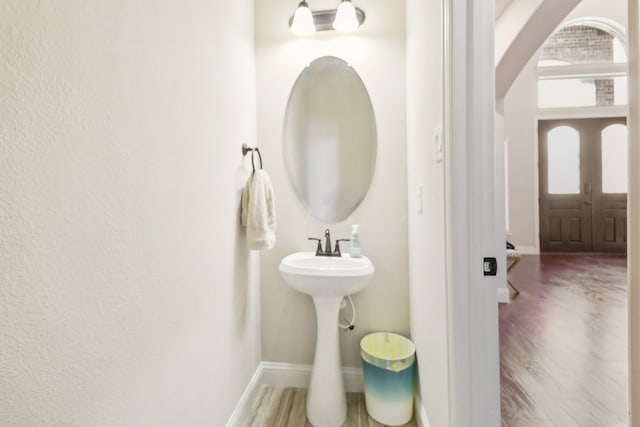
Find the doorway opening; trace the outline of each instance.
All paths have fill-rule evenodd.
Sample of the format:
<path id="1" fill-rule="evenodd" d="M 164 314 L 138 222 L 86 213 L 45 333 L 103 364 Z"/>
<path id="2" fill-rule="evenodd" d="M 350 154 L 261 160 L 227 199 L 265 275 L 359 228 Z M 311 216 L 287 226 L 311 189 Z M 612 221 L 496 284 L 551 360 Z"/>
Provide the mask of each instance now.
<path id="1" fill-rule="evenodd" d="M 526 418 L 562 425 L 609 425 L 626 423 L 628 410 L 628 323 L 626 261 L 626 215 L 628 171 L 626 40 L 623 28 L 606 19 L 586 18 L 567 22 L 548 38 L 528 76 L 532 88 L 537 77 L 537 92 L 530 90 L 533 100 L 537 94 L 537 108 L 528 115 L 534 134 L 529 140 L 533 150 L 517 154 L 531 166 L 533 181 L 527 196 L 538 196 L 526 213 L 511 202 L 512 231 L 517 248 L 519 236 L 525 236 L 522 217 L 533 214 L 525 235 L 539 247 L 527 246 L 520 263 L 509 276 L 522 292 L 511 303 L 500 306 L 500 323 L 503 424 L 512 425 Z M 514 176 L 530 173 L 517 171 L 521 164 L 510 163 L 510 187 L 525 188 Z M 509 141 L 517 141 L 517 130 L 508 134 Z M 508 198 L 519 200 L 520 194 L 513 191 Z M 530 342 L 522 338 L 530 332 Z M 607 354 L 598 354 L 605 347 Z M 595 378 L 598 385 L 590 387 Z"/>
<path id="2" fill-rule="evenodd" d="M 540 116 L 554 119 L 538 120 L 539 234 L 539 245 L 541 252 L 626 252 L 626 223 L 628 138 L 626 125 L 627 81 L 624 30 L 608 20 L 591 18 L 569 21 L 548 38 L 542 47 L 538 59 L 538 107 Z"/>

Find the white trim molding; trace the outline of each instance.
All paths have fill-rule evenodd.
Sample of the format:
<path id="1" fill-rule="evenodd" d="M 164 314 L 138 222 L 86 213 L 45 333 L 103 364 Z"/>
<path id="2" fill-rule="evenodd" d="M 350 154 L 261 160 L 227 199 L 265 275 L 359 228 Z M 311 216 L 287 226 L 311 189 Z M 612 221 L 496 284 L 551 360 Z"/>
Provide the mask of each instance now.
<path id="1" fill-rule="evenodd" d="M 263 375 L 262 362 L 256 370 L 253 375 L 230 417 L 226 423 L 226 427 L 245 427 L 251 421 L 249 418 L 254 411 L 254 406 L 257 402 L 257 400 L 263 379 L 262 378 Z"/>
<path id="2" fill-rule="evenodd" d="M 569 78 L 615 76 L 625 76 L 627 73 L 627 63 L 587 63 L 585 64 L 576 64 L 545 66 L 538 66 L 537 70 L 539 79 Z"/>
<path id="3" fill-rule="evenodd" d="M 445 141 L 445 198 L 446 266 L 449 367 L 449 427 L 478 427 L 500 425 L 500 404 L 498 322 L 498 308 L 496 302 L 497 276 L 484 276 L 481 268 L 484 257 L 504 257 L 504 220 L 497 228 L 495 209 L 505 209 L 495 205 L 495 146 L 494 123 L 495 101 L 494 78 L 497 72 L 494 61 L 495 15 L 493 0 L 447 0 L 445 11 Z"/>
<path id="4" fill-rule="evenodd" d="M 285 387 L 308 388 L 311 376 L 312 365 L 266 362 L 261 362 L 259 369 L 262 369 L 262 383 L 270 386 Z M 342 373 L 346 392 L 364 392 L 362 368 L 342 367 Z"/>
<path id="5" fill-rule="evenodd" d="M 508 287 L 504 286 L 506 287 L 501 287 L 497 289 L 497 302 L 500 303 L 508 303 L 511 301 L 510 294 Z"/>
<path id="6" fill-rule="evenodd" d="M 629 167 L 628 212 L 627 245 L 628 268 L 629 342 L 628 370 L 630 390 L 629 406 L 630 410 L 629 426 L 640 426 L 640 362 L 640 335 L 639 331 L 640 319 L 640 268 L 637 261 L 640 257 L 640 171 L 638 167 L 640 163 L 640 148 L 637 143 L 629 143 L 629 164 L 636 167 Z M 640 67 L 640 2 L 636 0 L 628 0 L 628 21 L 629 41 L 628 45 L 629 65 L 629 108 L 630 112 L 628 121 L 629 135 L 629 141 L 634 142 L 640 140 Z"/>
<path id="7" fill-rule="evenodd" d="M 255 406 L 259 403 L 257 400 L 262 386 L 308 388 L 311 375 L 311 365 L 265 362 L 261 362 L 256 370 L 239 401 L 226 424 L 226 427 L 245 427 L 251 421 L 250 418 L 255 410 Z M 342 370 L 344 383 L 346 392 L 363 392 L 364 388 L 362 369 L 350 367 L 343 367 Z"/>
<path id="8" fill-rule="evenodd" d="M 520 246 L 521 245 L 517 246 L 518 253 L 519 252 L 525 255 L 539 255 L 540 253 L 539 248 L 535 246 Z"/>
<path id="9" fill-rule="evenodd" d="M 624 25 L 622 25 L 614 20 L 603 17 L 594 16 L 592 17 L 580 17 L 568 20 L 561 25 L 557 31 L 573 26 L 581 25 L 594 27 L 606 32 L 612 34 L 626 45 L 627 43 L 627 37 Z"/>
<path id="10" fill-rule="evenodd" d="M 415 393 L 414 404 L 414 415 L 416 422 L 419 427 L 431 427 L 427 416 L 426 410 L 418 393 Z"/>
<path id="11" fill-rule="evenodd" d="M 628 106 L 610 106 L 608 107 L 584 107 L 562 108 L 546 108 L 538 110 L 537 120 L 575 119 L 586 118 L 617 117 L 628 117 Z"/>

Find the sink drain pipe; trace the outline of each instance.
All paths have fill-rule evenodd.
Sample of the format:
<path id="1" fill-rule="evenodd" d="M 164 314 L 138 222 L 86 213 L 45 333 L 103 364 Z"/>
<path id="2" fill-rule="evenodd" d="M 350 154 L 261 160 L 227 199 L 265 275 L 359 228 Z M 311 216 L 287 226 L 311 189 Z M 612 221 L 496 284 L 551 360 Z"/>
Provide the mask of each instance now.
<path id="1" fill-rule="evenodd" d="M 353 330 L 355 326 L 356 316 L 355 306 L 351 297 L 352 296 L 346 296 L 345 298 L 349 301 L 351 308 L 352 313 L 352 317 L 351 321 L 347 324 L 345 324 L 338 322 L 338 326 L 344 330 L 347 331 L 351 331 Z M 346 303 L 343 297 L 343 301 L 341 305 L 341 311 L 345 306 L 346 308 Z"/>

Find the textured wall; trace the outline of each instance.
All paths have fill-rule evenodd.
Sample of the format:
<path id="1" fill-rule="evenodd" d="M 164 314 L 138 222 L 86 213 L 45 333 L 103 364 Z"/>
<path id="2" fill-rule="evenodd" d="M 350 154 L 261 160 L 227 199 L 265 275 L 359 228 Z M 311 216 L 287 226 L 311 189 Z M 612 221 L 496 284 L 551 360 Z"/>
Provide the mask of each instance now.
<path id="1" fill-rule="evenodd" d="M 238 202 L 244 174 L 240 143 L 255 141 L 255 100 L 252 1 L 244 0 L 223 3 L 197 0 L 114 0 L 109 2 L 8 0 L 0 2 L 0 269 L 0 426 L 221 426 L 227 419 L 260 359 L 259 292 L 238 224 Z"/>
<path id="2" fill-rule="evenodd" d="M 264 150 L 265 167 L 274 182 L 278 215 L 277 244 L 273 251 L 264 254 L 261 260 L 262 322 L 263 358 L 268 361 L 312 364 L 316 327 L 314 307 L 311 298 L 296 292 L 287 286 L 278 272 L 278 265 L 282 257 L 291 252 L 314 249 L 313 242 L 307 241 L 307 237 L 321 236 L 327 225 L 314 220 L 297 200 L 284 167 L 282 148 L 282 133 L 285 109 L 291 87 L 307 63 L 320 56 L 331 55 L 341 57 L 352 65 L 364 82 L 372 102 L 377 124 L 377 162 L 372 184 L 364 201 L 347 220 L 329 226 L 334 237 L 349 237 L 351 223 L 360 224 L 363 253 L 370 257 L 376 268 L 375 278 L 367 289 L 355 295 L 358 320 L 354 332 L 341 333 L 342 362 L 346 366 L 360 366 L 359 339 L 368 332 L 386 330 L 407 334 L 409 330 L 406 173 L 405 50 L 404 1 L 371 0 L 361 4 L 367 15 L 364 25 L 352 35 L 339 35 L 335 32 L 318 34 L 308 38 L 292 36 L 286 23 L 297 5 L 288 1 L 257 0 L 256 5 L 256 26 L 258 117 L 258 139 Z M 310 7 L 318 10 L 336 7 L 336 1 L 316 0 Z"/>
<path id="3" fill-rule="evenodd" d="M 445 197 L 444 162 L 436 163 L 432 140 L 435 128 L 443 126 L 443 83 L 442 36 L 444 28 L 442 21 L 442 1 L 408 0 L 407 5 L 407 148 L 408 170 L 409 226 L 411 336 L 416 345 L 419 380 L 419 391 L 428 415 L 430 426 L 437 427 L 451 425 L 449 414 L 449 362 L 448 327 L 445 245 Z M 422 207 L 416 196 L 422 188 Z"/>

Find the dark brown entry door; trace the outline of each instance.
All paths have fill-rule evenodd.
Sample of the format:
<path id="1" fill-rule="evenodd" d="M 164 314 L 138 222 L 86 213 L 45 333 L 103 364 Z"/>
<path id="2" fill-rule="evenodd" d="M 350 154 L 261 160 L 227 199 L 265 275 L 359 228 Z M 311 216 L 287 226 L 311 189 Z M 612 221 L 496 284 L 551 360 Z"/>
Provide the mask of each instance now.
<path id="1" fill-rule="evenodd" d="M 541 250 L 545 252 L 626 252 L 627 152 L 626 118 L 598 118 L 592 119 L 540 120 L 538 125 L 539 143 L 540 238 Z"/>

